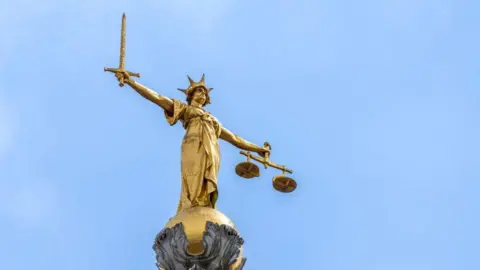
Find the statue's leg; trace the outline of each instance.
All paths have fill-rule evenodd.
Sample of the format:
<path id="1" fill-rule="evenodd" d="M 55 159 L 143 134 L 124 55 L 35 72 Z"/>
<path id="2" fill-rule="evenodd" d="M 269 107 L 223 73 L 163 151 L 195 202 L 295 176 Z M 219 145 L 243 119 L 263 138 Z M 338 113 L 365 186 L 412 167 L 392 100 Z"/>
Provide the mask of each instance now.
<path id="1" fill-rule="evenodd" d="M 191 206 L 191 202 L 188 195 L 188 190 L 186 189 L 185 182 L 185 181 L 182 175 L 181 180 L 182 184 L 181 185 L 181 189 L 179 201 L 177 211 L 177 213 L 181 212 L 183 209 L 190 208 Z"/>
<path id="2" fill-rule="evenodd" d="M 183 205 L 183 208 L 187 208 L 184 202 L 188 199 L 188 207 L 205 206 L 205 203 L 209 201 L 205 199 L 208 195 L 205 191 L 206 188 L 204 182 L 205 168 L 207 156 L 204 148 L 201 142 L 200 138 L 191 138 L 188 140 L 184 140 L 182 147 L 182 162 L 181 160 L 182 168 L 182 196 L 187 197 L 182 201 Z"/>
<path id="3" fill-rule="evenodd" d="M 211 198 L 210 194 L 208 193 L 207 186 L 207 179 L 203 179 L 201 189 L 198 195 L 195 199 L 195 202 L 194 202 L 197 206 L 208 207 L 212 207 Z"/>

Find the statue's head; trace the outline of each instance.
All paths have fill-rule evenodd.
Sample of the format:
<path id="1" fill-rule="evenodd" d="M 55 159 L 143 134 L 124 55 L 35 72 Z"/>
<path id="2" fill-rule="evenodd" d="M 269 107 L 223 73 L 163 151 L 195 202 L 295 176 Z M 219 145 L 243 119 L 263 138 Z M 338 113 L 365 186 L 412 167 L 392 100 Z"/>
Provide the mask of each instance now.
<path id="1" fill-rule="evenodd" d="M 209 95 L 210 91 L 214 88 L 208 88 L 205 84 L 205 75 L 203 74 L 201 79 L 198 83 L 193 80 L 188 76 L 187 76 L 190 84 L 188 88 L 186 89 L 177 89 L 179 90 L 186 94 L 186 99 L 188 104 L 191 104 L 193 100 L 194 101 L 199 104 L 203 106 L 210 104 L 210 97 Z"/>
<path id="2" fill-rule="evenodd" d="M 187 94 L 187 103 L 190 104 L 194 101 L 198 104 L 200 104 L 203 106 L 204 106 L 210 103 L 210 99 L 208 90 L 205 88 L 200 86 L 195 88 L 194 88 L 188 96 Z"/>

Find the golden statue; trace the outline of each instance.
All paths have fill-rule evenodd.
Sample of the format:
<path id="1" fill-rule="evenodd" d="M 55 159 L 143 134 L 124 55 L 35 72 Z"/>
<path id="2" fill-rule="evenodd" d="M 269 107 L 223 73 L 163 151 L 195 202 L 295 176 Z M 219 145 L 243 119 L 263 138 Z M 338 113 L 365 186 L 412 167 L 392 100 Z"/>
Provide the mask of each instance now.
<path id="1" fill-rule="evenodd" d="M 284 174 L 293 172 L 289 169 L 274 163 L 269 160 L 271 148 L 267 142 L 262 146 L 252 143 L 233 133 L 226 128 L 210 113 L 203 108 L 210 103 L 210 93 L 213 89 L 206 86 L 204 73 L 199 81 L 195 81 L 188 76 L 189 86 L 185 89 L 178 89 L 186 95 L 186 102 L 169 98 L 154 91 L 132 79 L 132 77 L 140 77 L 140 74 L 125 70 L 125 37 L 126 17 L 123 13 L 122 21 L 120 53 L 120 64 L 118 68 L 105 68 L 104 70 L 114 73 L 121 87 L 127 84 L 146 99 L 157 105 L 164 110 L 166 121 L 171 125 L 175 125 L 179 120 L 186 131 L 181 146 L 181 192 L 176 216 L 170 219 L 165 227 L 172 228 L 177 224 L 182 223 L 189 242 L 189 251 L 193 254 L 200 254 L 203 249 L 202 242 L 206 222 L 213 222 L 219 224 L 224 224 L 234 228 L 233 223 L 225 216 L 214 208 L 218 197 L 218 175 L 220 164 L 220 153 L 218 139 L 222 139 L 243 150 L 241 154 L 247 156 L 247 161 L 240 164 L 234 169 L 239 176 L 246 178 L 258 177 L 260 174 L 258 166 L 249 161 L 252 159 L 263 164 L 265 168 L 272 167 L 283 171 L 282 175 L 273 178 L 273 187 L 280 192 L 292 192 L 296 187 L 296 182 Z M 251 152 L 257 152 L 259 156 L 252 155 Z"/>
<path id="2" fill-rule="evenodd" d="M 188 76 L 189 86 L 185 89 L 178 89 L 186 95 L 186 103 L 162 95 L 137 82 L 130 77 L 135 76 L 139 78 L 140 74 L 130 72 L 125 69 L 125 31 L 126 17 L 123 13 L 120 58 L 120 67 L 116 69 L 106 68 L 105 71 L 114 72 L 120 86 L 128 85 L 145 98 L 163 109 L 168 123 L 174 126 L 179 120 L 186 130 L 181 147 L 181 193 L 177 213 L 184 209 L 199 206 L 214 208 L 218 197 L 218 174 L 220 162 L 220 155 L 218 139 L 222 139 L 249 153 L 241 152 L 250 159 L 250 152 L 257 152 L 262 158 L 252 158 L 265 164 L 265 167 L 272 166 L 288 172 L 292 171 L 268 161 L 270 146 L 267 142 L 261 147 L 246 140 L 226 129 L 214 116 L 203 108 L 210 103 L 210 93 L 213 88 L 206 87 L 204 73 L 198 83 Z M 257 170 L 251 163 L 249 168 L 237 168 L 237 174 L 249 178 L 248 174 L 253 172 L 253 177 L 258 174 Z M 292 189 L 290 184 L 286 189 Z M 286 179 L 292 181 L 294 179 Z"/>

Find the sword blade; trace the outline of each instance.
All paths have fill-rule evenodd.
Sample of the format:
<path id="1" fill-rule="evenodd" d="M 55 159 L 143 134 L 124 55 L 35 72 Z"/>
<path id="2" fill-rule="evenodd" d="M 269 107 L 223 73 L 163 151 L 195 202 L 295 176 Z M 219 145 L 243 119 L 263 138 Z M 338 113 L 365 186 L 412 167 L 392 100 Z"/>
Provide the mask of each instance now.
<path id="1" fill-rule="evenodd" d="M 120 52 L 120 58 L 119 69 L 124 69 L 125 67 L 125 51 L 126 27 L 126 17 L 125 13 L 123 13 L 122 20 L 121 33 Z"/>

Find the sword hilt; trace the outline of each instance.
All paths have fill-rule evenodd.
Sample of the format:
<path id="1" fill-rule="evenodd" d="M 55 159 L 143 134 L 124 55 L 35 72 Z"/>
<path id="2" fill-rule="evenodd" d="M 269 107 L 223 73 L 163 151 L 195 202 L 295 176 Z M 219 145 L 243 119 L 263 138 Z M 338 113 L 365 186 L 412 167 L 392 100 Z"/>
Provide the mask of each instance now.
<path id="1" fill-rule="evenodd" d="M 109 68 L 105 67 L 104 70 L 105 72 L 120 73 L 125 73 L 129 76 L 137 77 L 138 78 L 140 77 L 140 73 L 134 73 L 121 68 Z M 121 78 L 120 81 L 119 86 L 122 87 L 124 86 L 124 78 Z"/>

